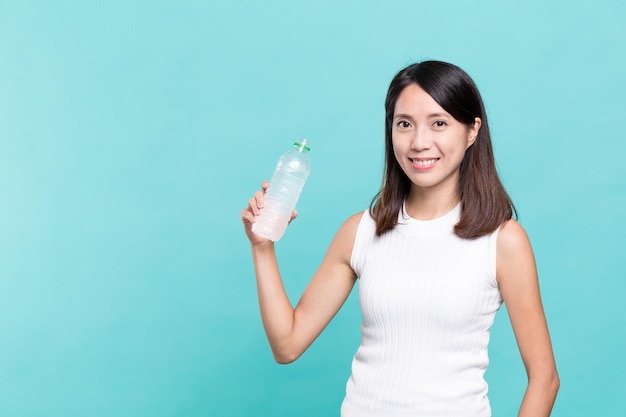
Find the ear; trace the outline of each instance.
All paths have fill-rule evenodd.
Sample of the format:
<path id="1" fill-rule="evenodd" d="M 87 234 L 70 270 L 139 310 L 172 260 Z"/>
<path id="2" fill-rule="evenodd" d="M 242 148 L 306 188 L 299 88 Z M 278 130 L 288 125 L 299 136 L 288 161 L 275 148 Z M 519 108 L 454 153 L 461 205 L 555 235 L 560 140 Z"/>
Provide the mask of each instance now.
<path id="1" fill-rule="evenodd" d="M 476 117 L 472 126 L 470 126 L 468 133 L 468 138 L 467 145 L 466 149 L 470 147 L 476 140 L 482 123 L 480 118 Z"/>

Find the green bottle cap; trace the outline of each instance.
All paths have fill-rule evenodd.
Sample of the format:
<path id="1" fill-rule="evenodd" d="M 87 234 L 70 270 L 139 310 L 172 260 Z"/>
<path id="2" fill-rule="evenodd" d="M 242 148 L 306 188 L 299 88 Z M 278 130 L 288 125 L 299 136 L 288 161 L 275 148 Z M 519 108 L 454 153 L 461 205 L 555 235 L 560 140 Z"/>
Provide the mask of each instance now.
<path id="1" fill-rule="evenodd" d="M 299 139 L 294 142 L 294 146 L 299 147 L 297 148 L 303 149 L 307 151 L 310 151 L 310 142 L 306 139 Z"/>

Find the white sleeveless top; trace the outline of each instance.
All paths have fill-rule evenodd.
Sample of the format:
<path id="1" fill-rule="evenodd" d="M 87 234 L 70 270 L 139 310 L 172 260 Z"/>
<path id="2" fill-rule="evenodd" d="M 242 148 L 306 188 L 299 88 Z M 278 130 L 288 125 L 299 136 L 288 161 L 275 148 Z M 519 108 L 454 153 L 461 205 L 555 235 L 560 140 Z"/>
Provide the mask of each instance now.
<path id="1" fill-rule="evenodd" d="M 362 341 L 354 357 L 341 412 L 341 417 L 392 417 L 409 416 L 432 417 L 489 417 L 491 413 L 484 376 L 488 363 L 489 330 L 502 301 L 495 275 L 497 230 L 491 234 L 474 240 L 461 239 L 454 234 L 453 228 L 460 218 L 461 204 L 443 216 L 427 222 L 409 218 L 404 209 L 399 216 L 400 224 L 380 237 L 375 237 L 375 223 L 368 211 L 363 214 L 356 236 L 350 264 L 359 278 L 359 297 L 362 313 Z"/>

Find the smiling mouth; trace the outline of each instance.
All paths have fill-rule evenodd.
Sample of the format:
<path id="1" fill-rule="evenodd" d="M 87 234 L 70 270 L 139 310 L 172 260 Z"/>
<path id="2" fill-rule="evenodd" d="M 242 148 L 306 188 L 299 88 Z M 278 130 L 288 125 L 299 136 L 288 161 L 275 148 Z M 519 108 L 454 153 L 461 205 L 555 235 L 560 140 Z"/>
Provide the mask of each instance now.
<path id="1" fill-rule="evenodd" d="M 431 159 L 410 159 L 413 165 L 419 167 L 424 168 L 429 167 L 433 165 L 437 162 L 439 158 L 433 158 Z"/>

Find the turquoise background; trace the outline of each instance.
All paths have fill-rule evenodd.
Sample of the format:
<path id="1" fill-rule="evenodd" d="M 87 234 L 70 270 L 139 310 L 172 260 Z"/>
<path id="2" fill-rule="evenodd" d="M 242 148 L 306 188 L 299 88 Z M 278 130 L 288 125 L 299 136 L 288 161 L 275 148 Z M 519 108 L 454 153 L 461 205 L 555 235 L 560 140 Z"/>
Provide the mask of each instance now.
<path id="1" fill-rule="evenodd" d="M 0 416 L 337 416 L 359 337 L 360 316 L 355 291 L 338 316 L 299 361 L 286 367 L 274 364 L 261 326 L 249 250 L 238 215 L 262 179 L 270 177 L 277 158 L 299 136 L 312 140 L 312 173 L 299 203 L 300 215 L 277 246 L 286 286 L 294 304 L 314 271 L 339 225 L 350 215 L 365 208 L 380 184 L 383 155 L 383 101 L 389 81 L 400 68 L 419 59 L 442 59 L 458 64 L 473 76 L 486 100 L 499 170 L 535 247 L 545 306 L 562 383 L 553 416 L 626 416 L 626 319 L 622 308 L 626 290 L 624 255 L 626 184 L 623 163 L 626 152 L 625 100 L 626 94 L 626 8 L 621 1 L 359 1 L 215 1 L 185 0 L 67 1 L 0 1 Z M 492 330 L 488 379 L 494 416 L 515 416 L 527 379 L 503 308 Z"/>

